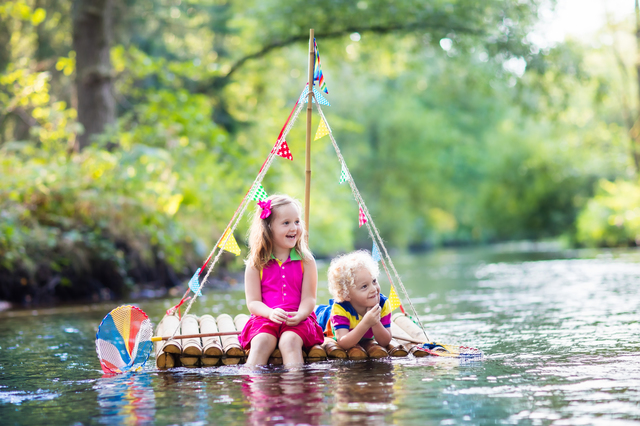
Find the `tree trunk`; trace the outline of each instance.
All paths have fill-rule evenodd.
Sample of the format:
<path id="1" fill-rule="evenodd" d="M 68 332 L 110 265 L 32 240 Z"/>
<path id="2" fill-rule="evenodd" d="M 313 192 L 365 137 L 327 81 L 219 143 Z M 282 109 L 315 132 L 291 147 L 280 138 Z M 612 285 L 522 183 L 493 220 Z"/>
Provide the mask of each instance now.
<path id="1" fill-rule="evenodd" d="M 110 52 L 112 25 L 111 13 L 112 5 L 112 0 L 76 0 L 73 21 L 73 46 L 76 53 L 76 80 L 78 103 L 78 120 L 84 128 L 84 132 L 77 137 L 77 149 L 82 149 L 90 143 L 92 136 L 103 133 L 107 126 L 115 123 L 115 101 L 112 90 L 112 72 L 110 60 Z"/>

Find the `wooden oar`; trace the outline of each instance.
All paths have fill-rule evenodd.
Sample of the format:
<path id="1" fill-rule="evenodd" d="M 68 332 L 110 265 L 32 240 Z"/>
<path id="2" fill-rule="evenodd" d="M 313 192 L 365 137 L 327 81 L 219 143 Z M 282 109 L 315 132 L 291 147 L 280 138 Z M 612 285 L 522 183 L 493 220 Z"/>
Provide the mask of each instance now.
<path id="1" fill-rule="evenodd" d="M 228 332 L 206 333 L 199 334 L 183 335 L 177 335 L 173 337 L 167 336 L 164 337 L 160 336 L 155 336 L 151 338 L 151 342 L 156 342 L 173 339 L 186 339 L 193 338 L 212 337 L 223 336 L 238 335 L 242 332 L 238 331 L 230 331 Z"/>

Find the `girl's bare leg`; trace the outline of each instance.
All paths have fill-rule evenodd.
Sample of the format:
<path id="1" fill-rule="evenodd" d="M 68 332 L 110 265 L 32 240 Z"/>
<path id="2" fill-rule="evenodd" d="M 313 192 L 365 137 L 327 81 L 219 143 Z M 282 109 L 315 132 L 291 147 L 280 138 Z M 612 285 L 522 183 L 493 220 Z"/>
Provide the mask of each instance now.
<path id="1" fill-rule="evenodd" d="M 277 338 L 270 334 L 264 333 L 260 333 L 251 340 L 251 349 L 246 364 L 248 366 L 267 365 L 269 357 L 276 347 L 277 342 Z"/>
<path id="2" fill-rule="evenodd" d="M 302 346 L 303 342 L 301 337 L 293 331 L 285 331 L 281 336 L 279 342 L 279 348 L 282 354 L 283 364 L 289 366 L 302 365 L 304 362 L 302 354 Z"/>

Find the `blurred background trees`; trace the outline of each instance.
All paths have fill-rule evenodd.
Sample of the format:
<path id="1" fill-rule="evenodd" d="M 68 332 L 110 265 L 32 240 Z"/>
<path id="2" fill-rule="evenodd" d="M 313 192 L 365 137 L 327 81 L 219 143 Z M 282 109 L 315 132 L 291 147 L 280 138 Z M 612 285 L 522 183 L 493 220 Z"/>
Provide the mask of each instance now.
<path id="1" fill-rule="evenodd" d="M 560 238 L 575 245 L 636 245 L 638 240 L 637 183 L 637 104 L 635 20 L 609 23 L 597 43 L 571 41 L 546 48 L 530 41 L 542 6 L 538 0 L 427 1 L 171 0 L 13 0 L 0 6 L 0 299 L 27 302 L 120 296 L 139 284 L 153 289 L 177 285 L 203 261 L 248 189 L 305 83 L 308 29 L 315 29 L 332 106 L 325 109 L 329 123 L 384 238 L 399 249 L 526 239 Z M 366 232 L 357 227 L 357 206 L 345 185 L 338 185 L 340 169 L 327 138 L 313 142 L 311 244 L 316 255 L 329 255 L 356 247 L 371 248 Z M 277 161 L 264 181 L 265 190 L 303 197 L 304 125 L 298 124 L 287 139 L 296 161 Z M 241 259 L 226 255 L 219 275 L 241 267 Z M 235 237 L 242 243 L 247 225 L 245 220 Z"/>

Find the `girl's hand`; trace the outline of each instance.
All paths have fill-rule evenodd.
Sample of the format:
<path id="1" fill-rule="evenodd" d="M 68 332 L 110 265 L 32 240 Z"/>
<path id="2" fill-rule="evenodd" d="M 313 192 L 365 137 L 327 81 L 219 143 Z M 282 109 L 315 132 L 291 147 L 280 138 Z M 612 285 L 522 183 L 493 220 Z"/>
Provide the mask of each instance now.
<path id="1" fill-rule="evenodd" d="M 286 321 L 286 325 L 291 326 L 295 326 L 305 319 L 304 317 L 297 312 L 288 312 L 288 317 Z"/>
<path id="2" fill-rule="evenodd" d="M 380 322 L 380 318 L 381 308 L 378 304 L 368 310 L 364 316 L 362 322 L 364 323 L 370 328 L 374 326 L 378 323 Z"/>
<path id="3" fill-rule="evenodd" d="M 280 308 L 275 308 L 277 309 L 272 309 L 269 318 L 271 321 L 277 324 L 281 324 L 286 321 L 288 320 L 288 318 L 287 314 L 284 310 Z"/>

